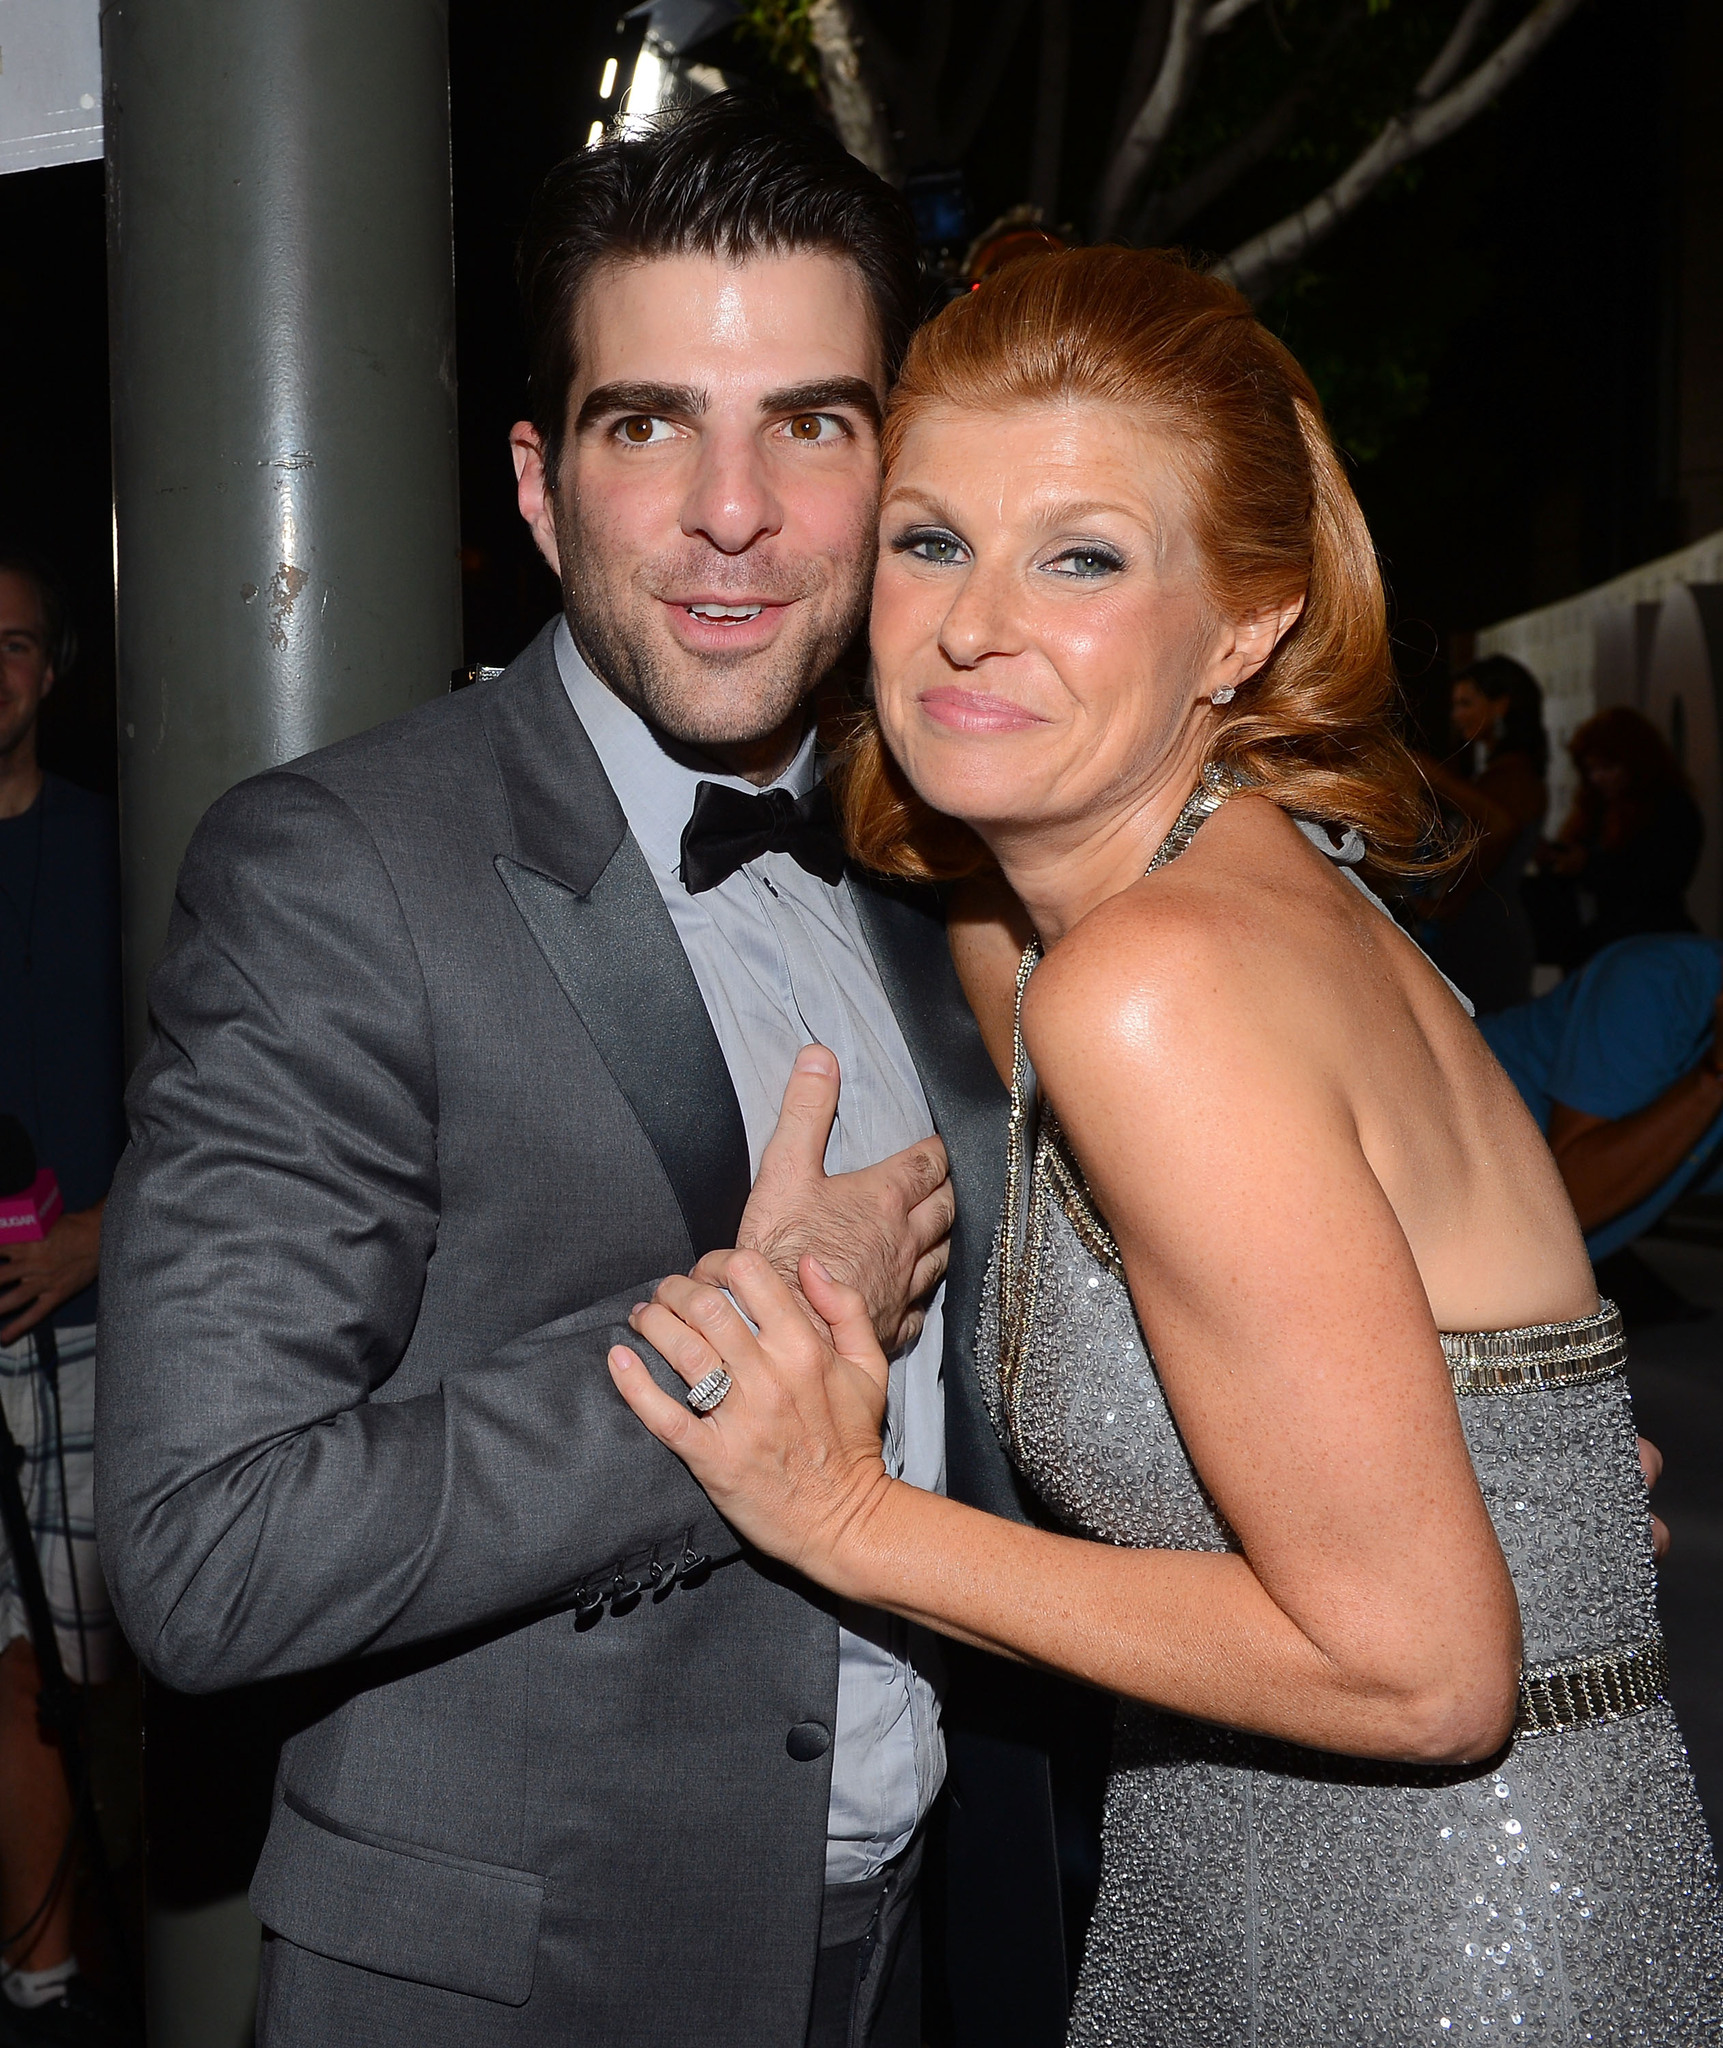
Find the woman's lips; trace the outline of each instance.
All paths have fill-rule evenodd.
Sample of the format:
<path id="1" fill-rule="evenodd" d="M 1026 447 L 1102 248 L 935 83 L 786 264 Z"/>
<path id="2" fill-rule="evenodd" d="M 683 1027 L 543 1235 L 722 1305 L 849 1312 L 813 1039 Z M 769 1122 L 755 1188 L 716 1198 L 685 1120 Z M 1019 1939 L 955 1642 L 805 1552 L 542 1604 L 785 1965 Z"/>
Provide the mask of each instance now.
<path id="1" fill-rule="evenodd" d="M 936 723 L 958 731 L 997 733 L 1021 731 L 1047 723 L 1042 717 L 1011 701 L 991 694 L 950 685 L 943 685 L 922 693 L 918 701 L 925 714 Z"/>

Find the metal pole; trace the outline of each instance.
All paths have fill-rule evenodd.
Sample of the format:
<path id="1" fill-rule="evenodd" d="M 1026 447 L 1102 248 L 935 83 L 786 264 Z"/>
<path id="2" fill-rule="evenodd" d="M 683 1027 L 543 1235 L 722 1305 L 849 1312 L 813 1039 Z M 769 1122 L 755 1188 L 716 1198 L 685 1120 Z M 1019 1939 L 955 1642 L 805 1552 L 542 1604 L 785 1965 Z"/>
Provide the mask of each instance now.
<path id="1" fill-rule="evenodd" d="M 128 1042 L 134 1058 L 144 1043 L 144 979 L 163 945 L 177 866 L 201 812 L 237 780 L 388 718 L 443 690 L 461 653 L 446 0 L 104 0 L 102 11 L 108 166 L 120 761 Z"/>
<path id="2" fill-rule="evenodd" d="M 146 1036 L 145 980 L 164 940 L 178 865 L 202 811 L 234 782 L 388 718 L 446 689 L 461 649 L 446 0 L 102 0 L 108 179 L 121 811 L 128 1044 L 134 1060 Z M 165 1779 L 150 1830 L 149 2018 L 153 2048 L 238 2048 L 249 2041 L 260 1933 L 243 1900 L 276 1732 L 256 1699 L 183 1701 L 152 1686 L 147 1705 L 151 1757 L 202 1759 Z M 201 1714 L 246 1766 L 239 1798 L 209 1746 L 195 1746 Z M 244 1841 L 211 1847 L 233 1832 L 227 1807 L 239 1810 Z"/>

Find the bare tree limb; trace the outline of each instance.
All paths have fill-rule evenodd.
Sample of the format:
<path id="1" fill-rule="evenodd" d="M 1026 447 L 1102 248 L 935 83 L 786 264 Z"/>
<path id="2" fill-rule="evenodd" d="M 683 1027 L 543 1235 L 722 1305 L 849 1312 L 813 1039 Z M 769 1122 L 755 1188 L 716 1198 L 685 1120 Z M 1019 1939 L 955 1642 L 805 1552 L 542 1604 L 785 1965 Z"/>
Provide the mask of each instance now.
<path id="1" fill-rule="evenodd" d="M 864 38 L 852 0 L 810 0 L 809 25 L 838 134 L 847 149 L 880 176 L 899 183 L 901 175 L 887 112 L 863 55 L 870 38 Z"/>
<path id="2" fill-rule="evenodd" d="M 1029 199 L 1049 222 L 1057 217 L 1070 54 L 1070 0 L 1040 0 L 1041 26 L 1036 112 L 1029 182 Z"/>
<path id="3" fill-rule="evenodd" d="M 1231 26 L 1233 22 L 1257 4 L 1257 0 L 1212 0 L 1201 20 L 1201 32 L 1206 37 L 1220 33 Z"/>
<path id="4" fill-rule="evenodd" d="M 1442 50 L 1417 83 L 1412 96 L 1414 105 L 1424 105 L 1435 99 L 1458 73 L 1495 5 L 1495 0 L 1468 0 Z"/>
<path id="5" fill-rule="evenodd" d="M 1278 147 L 1332 71 L 1335 58 L 1366 15 L 1364 0 L 1353 0 L 1333 21 L 1306 69 L 1248 130 L 1218 151 L 1172 191 L 1150 194 L 1133 223 L 1132 240 L 1145 243 L 1165 243 Z"/>
<path id="6" fill-rule="evenodd" d="M 1140 11 L 1118 96 L 1107 152 L 1109 159 L 1123 143 L 1133 117 L 1152 87 L 1164 56 L 1173 0 L 1140 0 Z"/>
<path id="7" fill-rule="evenodd" d="M 1259 300 L 1308 250 L 1349 216 L 1396 167 L 1443 141 L 1482 110 L 1525 67 L 1579 5 L 1581 0 L 1538 0 L 1516 29 L 1460 84 L 1422 107 L 1393 115 L 1373 141 L 1331 184 L 1305 205 L 1233 250 L 1214 273 Z"/>
<path id="8" fill-rule="evenodd" d="M 1096 235 L 1103 239 L 1116 232 L 1123 213 L 1150 170 L 1156 156 L 1193 90 L 1204 39 L 1201 26 L 1206 0 L 1174 0 L 1161 64 L 1154 82 L 1107 167 L 1096 202 Z"/>

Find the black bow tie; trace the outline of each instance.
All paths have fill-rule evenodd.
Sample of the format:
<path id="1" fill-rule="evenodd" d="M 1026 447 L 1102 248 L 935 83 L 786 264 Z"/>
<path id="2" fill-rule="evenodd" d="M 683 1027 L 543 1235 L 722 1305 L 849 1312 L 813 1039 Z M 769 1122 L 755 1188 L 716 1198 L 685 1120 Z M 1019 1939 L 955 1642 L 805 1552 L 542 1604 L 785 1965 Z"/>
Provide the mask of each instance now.
<path id="1" fill-rule="evenodd" d="M 694 809 L 681 837 L 681 876 L 690 895 L 716 887 L 748 862 L 772 851 L 786 853 L 807 871 L 834 886 L 843 876 L 845 852 L 830 793 L 822 781 L 798 799 L 779 788 L 752 795 L 704 780 L 698 785 Z"/>

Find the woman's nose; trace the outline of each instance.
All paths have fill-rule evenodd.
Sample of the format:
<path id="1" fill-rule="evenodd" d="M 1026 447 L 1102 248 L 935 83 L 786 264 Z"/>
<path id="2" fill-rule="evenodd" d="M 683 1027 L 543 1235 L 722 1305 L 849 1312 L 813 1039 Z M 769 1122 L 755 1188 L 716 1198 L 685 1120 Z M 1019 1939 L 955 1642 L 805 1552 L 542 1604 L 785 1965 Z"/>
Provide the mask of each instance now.
<path id="1" fill-rule="evenodd" d="M 946 611 L 939 637 L 941 649 L 956 667 L 969 668 L 990 657 L 1021 652 L 1024 640 L 1016 597 L 1015 579 L 1004 565 L 992 566 L 977 561 L 963 574 L 961 583 Z"/>

